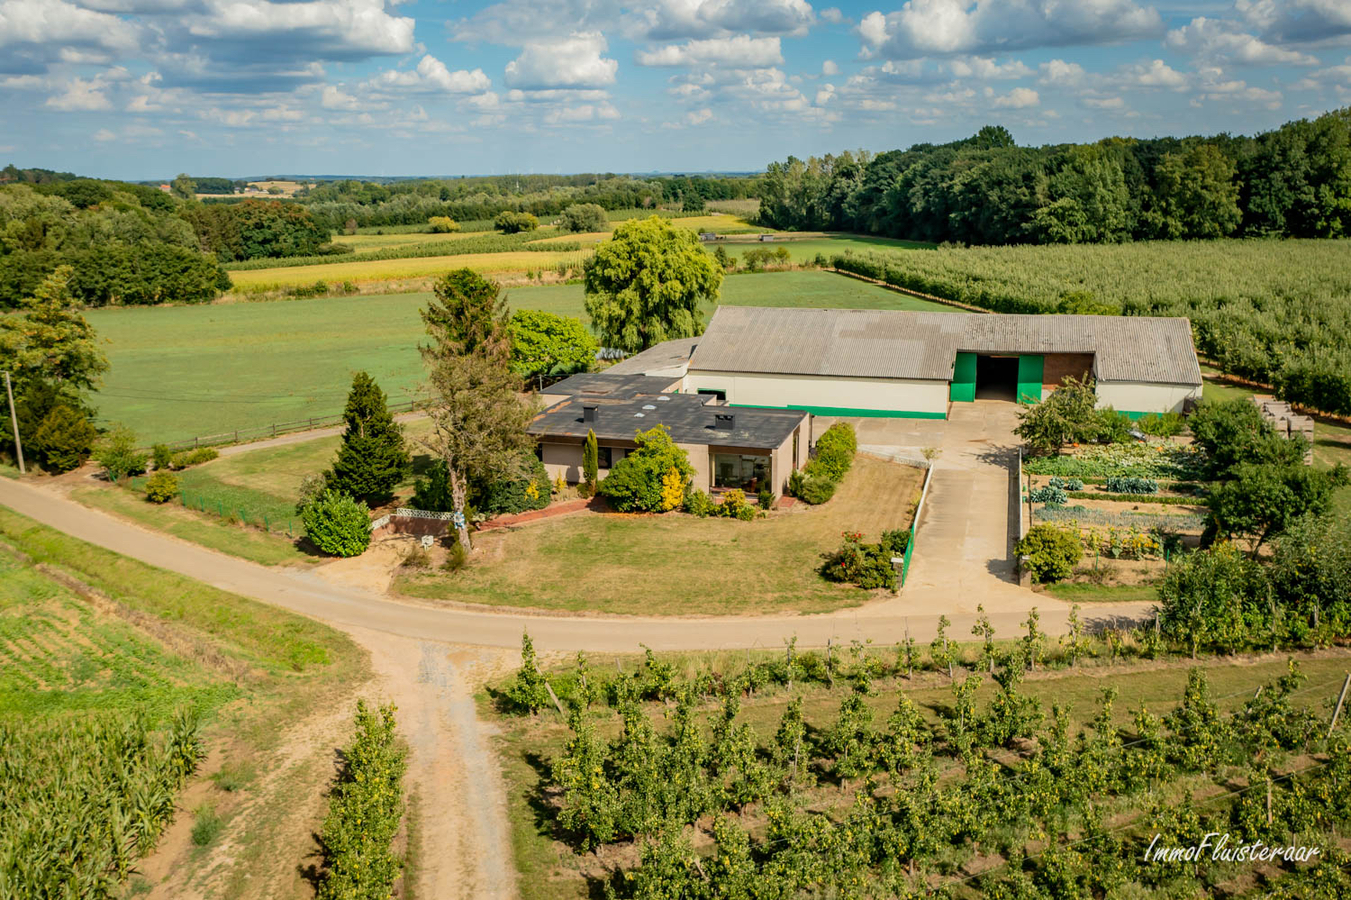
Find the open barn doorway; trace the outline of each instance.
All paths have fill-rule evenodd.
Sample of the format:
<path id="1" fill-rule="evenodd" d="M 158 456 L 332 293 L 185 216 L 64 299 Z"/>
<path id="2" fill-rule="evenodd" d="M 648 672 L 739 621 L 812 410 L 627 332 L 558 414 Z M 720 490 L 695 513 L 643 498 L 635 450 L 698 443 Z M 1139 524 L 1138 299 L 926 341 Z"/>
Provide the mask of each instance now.
<path id="1" fill-rule="evenodd" d="M 1019 371 L 1019 359 L 1017 355 L 1002 356 L 980 354 L 976 360 L 976 390 L 975 395 L 977 399 L 1002 400 L 1012 402 L 1016 400 Z"/>

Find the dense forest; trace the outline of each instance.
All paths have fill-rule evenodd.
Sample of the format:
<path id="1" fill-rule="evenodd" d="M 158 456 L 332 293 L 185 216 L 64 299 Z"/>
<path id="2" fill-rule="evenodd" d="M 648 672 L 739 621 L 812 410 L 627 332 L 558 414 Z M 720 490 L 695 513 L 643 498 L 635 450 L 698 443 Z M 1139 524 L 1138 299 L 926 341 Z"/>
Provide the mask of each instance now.
<path id="1" fill-rule="evenodd" d="M 987 126 L 971 138 L 943 145 L 921 144 L 876 155 L 850 152 L 802 161 L 794 157 L 769 165 L 760 187 L 760 222 L 782 229 L 851 231 L 920 240 L 974 244 L 1053 243 L 1108 243 L 1152 239 L 1204 239 L 1234 236 L 1339 237 L 1351 234 L 1351 107 L 1256 135 L 1143 139 L 1110 138 L 1094 143 L 1020 148 L 1005 127 Z"/>

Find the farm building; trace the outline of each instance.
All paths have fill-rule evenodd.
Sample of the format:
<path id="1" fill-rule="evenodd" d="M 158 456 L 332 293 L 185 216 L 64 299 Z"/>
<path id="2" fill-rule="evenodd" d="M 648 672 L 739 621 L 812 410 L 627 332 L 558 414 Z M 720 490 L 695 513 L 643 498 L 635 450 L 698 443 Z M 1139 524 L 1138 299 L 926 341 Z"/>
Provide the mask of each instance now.
<path id="1" fill-rule="evenodd" d="M 608 371 L 681 377 L 682 392 L 710 395 L 730 405 L 797 409 L 821 415 L 946 418 L 949 405 L 987 397 L 1036 403 L 1068 376 L 1093 376 L 1100 404 L 1132 415 L 1177 411 L 1201 395 L 1201 376 L 1188 319 L 1120 316 L 996 315 L 875 310 L 779 308 L 720 306 L 702 336 L 658 345 Z"/>
<path id="2" fill-rule="evenodd" d="M 781 494 L 790 472 L 806 463 L 810 438 L 810 414 L 800 410 L 728 408 L 707 395 L 679 393 L 679 379 L 605 373 L 572 377 L 549 388 L 544 397 L 549 406 L 532 421 L 528 431 L 538 440 L 538 452 L 550 477 L 576 483 L 582 479 L 582 445 L 589 430 L 596 433 L 599 452 L 599 477 L 606 477 L 610 468 L 636 446 L 635 434 L 663 424 L 676 444 L 685 450 L 695 470 L 692 486 L 707 492 L 736 488 L 752 492 L 768 485 Z"/>

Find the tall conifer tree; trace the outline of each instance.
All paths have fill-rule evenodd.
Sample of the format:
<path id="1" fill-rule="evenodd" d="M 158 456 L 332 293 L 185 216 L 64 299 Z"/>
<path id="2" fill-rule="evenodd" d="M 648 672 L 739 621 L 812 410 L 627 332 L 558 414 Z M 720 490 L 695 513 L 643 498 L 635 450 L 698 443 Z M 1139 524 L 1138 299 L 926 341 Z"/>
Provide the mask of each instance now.
<path id="1" fill-rule="evenodd" d="M 369 374 L 362 370 L 354 378 L 344 414 L 346 429 L 333 467 L 325 476 L 327 486 L 373 505 L 386 501 L 393 495 L 393 490 L 408 473 L 411 463 L 400 426 L 395 423 L 386 403 L 386 396 Z"/>

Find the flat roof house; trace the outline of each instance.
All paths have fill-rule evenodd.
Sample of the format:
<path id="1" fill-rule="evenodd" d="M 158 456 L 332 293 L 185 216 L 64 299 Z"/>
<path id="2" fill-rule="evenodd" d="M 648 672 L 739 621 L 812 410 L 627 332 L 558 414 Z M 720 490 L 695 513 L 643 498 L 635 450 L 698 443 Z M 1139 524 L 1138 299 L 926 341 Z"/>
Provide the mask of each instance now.
<path id="1" fill-rule="evenodd" d="M 629 375 L 660 371 L 663 377 L 683 374 L 682 391 L 714 396 L 726 404 L 798 409 L 822 415 L 946 418 L 949 404 L 994 396 L 1025 403 L 1040 401 L 1068 375 L 1094 377 L 1099 403 L 1133 415 L 1178 411 L 1201 394 L 1201 377 L 1187 318 L 1055 315 L 997 315 L 874 310 L 719 306 L 701 337 L 663 343 L 621 363 Z"/>
<path id="2" fill-rule="evenodd" d="M 662 379 L 605 372 L 566 379 L 548 390 L 549 397 L 563 396 L 534 418 L 528 430 L 539 442 L 539 454 L 551 478 L 562 477 L 571 484 L 582 479 L 582 445 L 589 430 L 596 433 L 599 451 L 599 478 L 605 477 L 612 466 L 636 447 L 635 434 L 663 424 L 669 431 L 675 443 L 685 450 L 695 470 L 692 486 L 710 493 L 737 487 L 752 493 L 766 486 L 781 494 L 791 472 L 807 462 L 810 437 L 810 414 L 800 410 L 733 408 L 718 404 L 712 396 L 653 390 L 647 393 L 644 388 L 661 386 Z M 606 393 L 597 390 L 608 381 L 612 389 Z"/>

